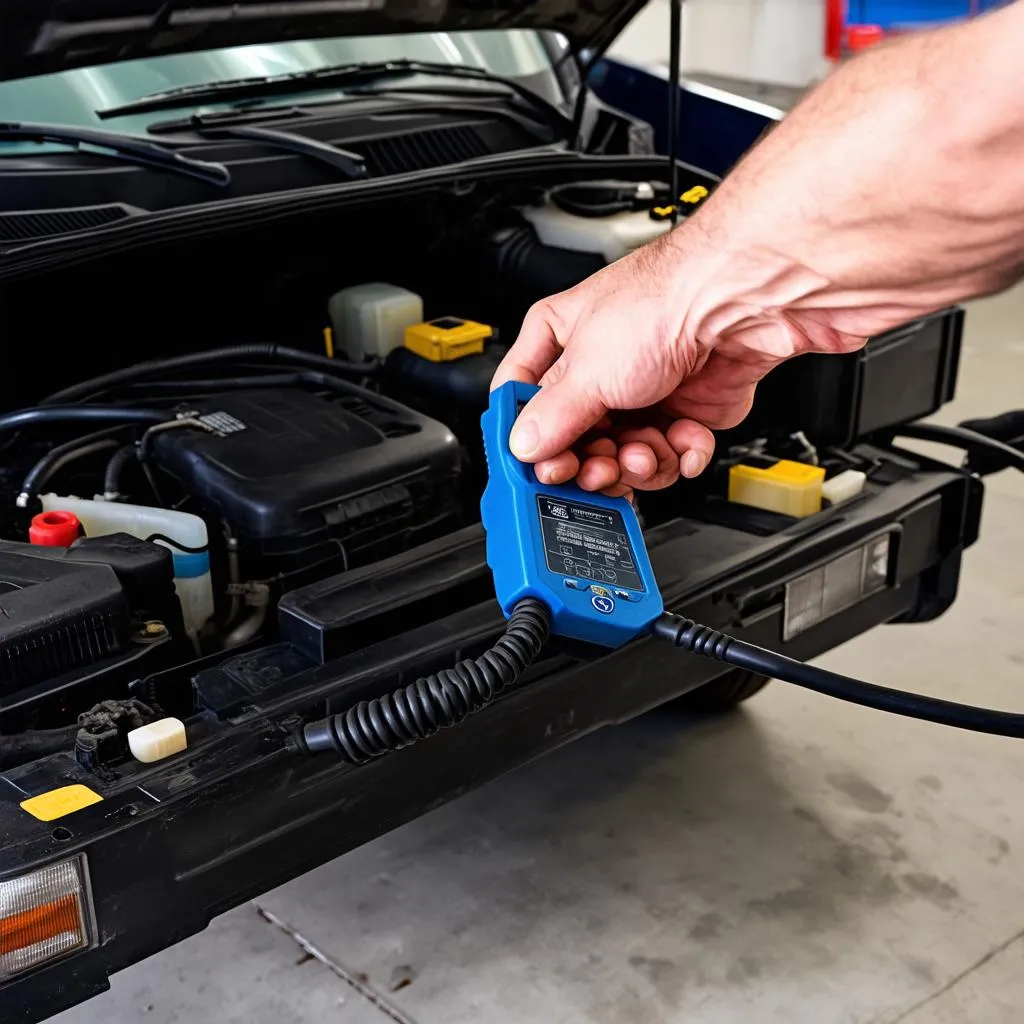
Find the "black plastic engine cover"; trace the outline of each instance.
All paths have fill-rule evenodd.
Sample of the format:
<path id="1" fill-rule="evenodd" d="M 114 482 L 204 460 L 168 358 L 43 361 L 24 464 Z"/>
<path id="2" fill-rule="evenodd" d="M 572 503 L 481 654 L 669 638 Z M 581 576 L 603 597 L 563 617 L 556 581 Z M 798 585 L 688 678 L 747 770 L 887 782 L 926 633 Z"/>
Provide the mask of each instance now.
<path id="1" fill-rule="evenodd" d="M 0 694 L 67 672 L 122 649 L 130 624 L 127 600 L 114 572 L 109 566 L 75 564 L 52 557 L 53 549 L 42 549 L 12 542 L 1 542 L 0 553 Z"/>
<path id="2" fill-rule="evenodd" d="M 70 548 L 37 546 L 11 541 L 0 541 L 0 712 L 9 706 L 8 695 L 32 686 L 64 685 L 71 674 L 86 672 L 124 651 L 136 622 L 149 615 L 158 616 L 172 632 L 180 631 L 180 612 L 174 594 L 171 554 L 163 547 L 120 534 L 106 537 L 80 539 Z"/>
<path id="3" fill-rule="evenodd" d="M 221 435 L 186 429 L 164 431 L 153 438 L 152 458 L 210 511 L 228 522 L 241 539 L 268 541 L 304 536 L 329 528 L 348 526 L 383 515 L 391 504 L 431 503 L 422 486 L 451 480 L 459 474 L 460 446 L 448 427 L 392 401 L 352 385 L 351 392 L 322 396 L 297 387 L 226 393 L 204 401 L 204 412 L 223 414 L 216 419 L 225 428 Z M 417 510 L 424 519 L 437 516 L 437 509 L 424 507 Z"/>

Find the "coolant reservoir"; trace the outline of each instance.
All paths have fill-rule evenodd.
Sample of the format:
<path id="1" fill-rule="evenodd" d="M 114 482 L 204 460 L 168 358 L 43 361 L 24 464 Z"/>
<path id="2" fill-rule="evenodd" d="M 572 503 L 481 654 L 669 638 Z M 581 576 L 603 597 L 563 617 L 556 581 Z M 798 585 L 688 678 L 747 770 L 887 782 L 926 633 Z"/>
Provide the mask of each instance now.
<path id="1" fill-rule="evenodd" d="M 423 300 L 419 295 L 401 287 L 381 282 L 369 282 L 345 288 L 331 296 L 328 303 L 328 311 L 336 344 L 353 360 L 384 359 L 390 352 L 403 345 L 405 328 L 423 321 L 424 313 Z"/>
<path id="2" fill-rule="evenodd" d="M 117 533 L 124 533 L 143 540 L 151 540 L 168 548 L 172 553 L 175 589 L 180 602 L 186 631 L 193 640 L 214 611 L 214 600 L 208 548 L 208 532 L 205 522 L 199 517 L 186 513 L 154 507 L 62 496 L 50 493 L 40 496 L 44 512 L 61 511 L 73 513 L 80 522 L 86 536 L 94 537 Z"/>
<path id="3" fill-rule="evenodd" d="M 541 244 L 572 251 L 600 254 L 609 264 L 669 231 L 672 223 L 667 219 L 657 220 L 650 217 L 649 206 L 654 194 L 651 186 L 642 184 L 625 187 L 625 183 L 595 182 L 553 191 L 542 205 L 522 208 L 521 214 L 532 225 Z M 639 205 L 639 209 L 628 208 Z"/>

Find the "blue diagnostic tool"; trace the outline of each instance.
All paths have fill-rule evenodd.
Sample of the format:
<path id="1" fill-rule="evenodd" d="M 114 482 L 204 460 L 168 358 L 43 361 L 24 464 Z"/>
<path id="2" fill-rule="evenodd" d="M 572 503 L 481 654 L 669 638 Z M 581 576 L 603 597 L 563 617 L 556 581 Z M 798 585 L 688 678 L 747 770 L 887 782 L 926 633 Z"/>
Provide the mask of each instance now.
<path id="1" fill-rule="evenodd" d="M 656 584 L 635 510 L 628 500 L 587 492 L 572 483 L 560 485 L 539 484 L 532 466 L 519 461 L 509 450 L 510 432 L 518 414 L 539 388 L 512 381 L 492 391 L 482 424 L 489 476 L 481 504 L 488 565 L 492 570 L 497 598 L 506 617 L 523 597 L 539 598 L 551 611 L 551 634 L 616 648 L 646 632 L 663 611 L 663 602 Z"/>

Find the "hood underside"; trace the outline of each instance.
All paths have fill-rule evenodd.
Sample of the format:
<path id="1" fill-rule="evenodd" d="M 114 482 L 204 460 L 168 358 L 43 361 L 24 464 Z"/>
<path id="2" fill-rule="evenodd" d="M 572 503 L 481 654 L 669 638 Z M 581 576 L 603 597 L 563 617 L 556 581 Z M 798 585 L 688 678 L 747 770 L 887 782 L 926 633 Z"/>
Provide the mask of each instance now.
<path id="1" fill-rule="evenodd" d="M 647 0 L 235 0 L 33 0 L 0 0 L 0 79 L 9 80 L 74 68 L 175 53 L 320 38 L 416 32 L 511 29 L 540 29 L 561 32 L 576 51 L 603 52 Z"/>

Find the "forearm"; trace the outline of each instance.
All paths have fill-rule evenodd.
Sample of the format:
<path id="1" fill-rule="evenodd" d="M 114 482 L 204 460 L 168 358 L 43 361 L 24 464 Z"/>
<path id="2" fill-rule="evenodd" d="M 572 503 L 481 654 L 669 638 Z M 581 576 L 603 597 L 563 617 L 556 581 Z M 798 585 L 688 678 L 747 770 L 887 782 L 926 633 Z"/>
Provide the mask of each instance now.
<path id="1" fill-rule="evenodd" d="M 892 309 L 897 321 L 903 308 L 912 314 L 1002 287 L 1016 275 L 1024 247 L 1024 4 L 1020 3 L 976 21 L 910 37 L 876 48 L 835 72 L 742 161 L 700 213 L 678 231 L 675 239 L 691 268 L 695 249 L 707 254 L 714 271 L 709 290 L 764 306 Z"/>

